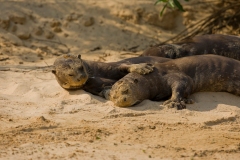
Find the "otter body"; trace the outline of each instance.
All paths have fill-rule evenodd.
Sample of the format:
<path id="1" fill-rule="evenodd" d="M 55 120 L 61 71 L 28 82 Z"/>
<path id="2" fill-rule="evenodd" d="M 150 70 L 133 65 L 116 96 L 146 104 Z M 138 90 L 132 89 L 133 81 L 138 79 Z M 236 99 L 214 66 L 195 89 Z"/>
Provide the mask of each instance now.
<path id="1" fill-rule="evenodd" d="M 153 72 L 146 75 L 142 75 L 135 73 L 130 73 L 124 77 L 114 84 L 111 90 L 109 92 L 111 102 L 112 100 L 117 106 L 124 107 L 128 107 L 133 105 L 139 103 L 145 99 L 156 100 L 162 100 L 171 97 L 171 98 L 162 104 L 168 107 L 175 107 L 179 109 L 182 109 L 186 107 L 185 103 L 192 103 L 192 100 L 188 99 L 188 96 L 193 93 L 202 91 L 223 92 L 228 92 L 240 96 L 240 62 L 236 60 L 229 58 L 221 56 L 213 55 L 199 55 L 197 56 L 193 56 L 181 58 L 166 62 L 158 64 L 156 64 Z"/>
<path id="2" fill-rule="evenodd" d="M 56 68 L 52 70 L 58 82 L 62 88 L 71 90 L 72 89 L 82 89 L 93 94 L 98 95 L 104 97 L 103 92 L 105 89 L 110 87 L 118 80 L 130 72 L 136 72 L 140 74 L 147 74 L 153 70 L 153 66 L 149 64 L 152 64 L 164 62 L 170 60 L 166 58 L 156 57 L 140 57 L 130 58 L 116 62 L 112 62 L 108 63 L 92 61 L 83 60 L 80 55 L 76 56 L 68 54 L 70 55 L 64 55 L 55 60 L 53 67 Z"/>
<path id="3" fill-rule="evenodd" d="M 174 59 L 182 57 L 190 56 L 195 55 L 212 54 L 219 55 L 235 59 L 240 60 L 240 37 L 238 36 L 226 35 L 214 34 L 210 34 L 212 35 L 206 35 L 196 36 L 190 39 L 187 39 L 181 42 L 170 44 L 157 45 L 150 48 L 143 52 L 144 53 L 140 56 L 153 56 L 164 57 Z"/>

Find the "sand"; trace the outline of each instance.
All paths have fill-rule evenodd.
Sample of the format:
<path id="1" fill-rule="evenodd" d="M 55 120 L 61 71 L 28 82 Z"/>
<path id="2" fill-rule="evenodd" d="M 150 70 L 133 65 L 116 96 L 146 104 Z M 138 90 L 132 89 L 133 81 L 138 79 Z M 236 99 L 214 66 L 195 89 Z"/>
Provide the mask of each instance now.
<path id="1" fill-rule="evenodd" d="M 0 10 L 0 114 L 0 159 L 138 159 L 238 159 L 240 155 L 240 98 L 227 93 L 214 93 L 208 92 L 192 94 L 191 98 L 195 99 L 195 104 L 189 105 L 183 110 L 169 109 L 161 107 L 162 102 L 155 102 L 146 100 L 136 106 L 128 108 L 119 108 L 109 101 L 81 90 L 68 92 L 60 87 L 49 69 L 40 67 L 52 65 L 55 59 L 60 55 L 68 53 L 77 54 L 82 54 L 83 59 L 107 62 L 120 60 L 125 58 L 137 56 L 148 47 L 168 39 L 175 35 L 185 28 L 184 24 L 196 21 L 196 17 L 200 12 L 191 12 L 191 7 L 188 6 L 189 12 L 176 16 L 175 12 L 168 11 L 167 15 L 156 22 L 156 15 L 162 6 L 153 6 L 152 0 L 136 1 L 89 1 L 85 0 L 73 1 L 36 1 L 18 0 L 20 1 L 1 1 Z M 208 15 L 207 9 L 200 14 Z"/>

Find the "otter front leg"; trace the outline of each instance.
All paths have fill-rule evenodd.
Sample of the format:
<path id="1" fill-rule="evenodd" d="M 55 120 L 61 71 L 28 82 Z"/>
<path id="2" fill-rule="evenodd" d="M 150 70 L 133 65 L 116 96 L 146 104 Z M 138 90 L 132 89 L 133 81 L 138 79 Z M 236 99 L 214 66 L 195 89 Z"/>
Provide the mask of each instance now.
<path id="1" fill-rule="evenodd" d="M 122 64 L 118 67 L 120 67 L 120 70 L 126 71 L 130 73 L 133 72 L 135 72 L 143 75 L 146 74 L 147 74 L 153 71 L 154 66 L 151 64 L 145 63 L 142 63 L 138 64 Z"/>
<path id="2" fill-rule="evenodd" d="M 193 82 L 191 78 L 187 76 L 183 75 L 172 75 L 171 79 L 169 79 L 170 85 L 172 89 L 172 94 L 171 98 L 163 103 L 163 106 L 170 108 L 177 108 L 178 110 L 185 109 L 186 109 L 186 104 L 193 104 L 194 102 L 193 100 L 188 98 L 188 97 L 192 92 Z"/>

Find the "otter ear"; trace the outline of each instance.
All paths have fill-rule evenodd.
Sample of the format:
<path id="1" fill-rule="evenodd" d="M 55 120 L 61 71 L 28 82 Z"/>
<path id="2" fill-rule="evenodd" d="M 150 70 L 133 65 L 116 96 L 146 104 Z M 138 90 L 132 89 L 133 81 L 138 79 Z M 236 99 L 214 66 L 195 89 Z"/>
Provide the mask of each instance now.
<path id="1" fill-rule="evenodd" d="M 81 59 L 81 55 L 80 54 L 77 56 L 80 60 Z"/>
<path id="2" fill-rule="evenodd" d="M 51 67 L 50 65 L 50 69 L 53 71 L 50 71 L 54 74 L 56 74 L 56 68 L 53 64 Z"/>
<path id="3" fill-rule="evenodd" d="M 52 70 L 52 73 L 55 74 L 56 74 L 56 70 Z"/>

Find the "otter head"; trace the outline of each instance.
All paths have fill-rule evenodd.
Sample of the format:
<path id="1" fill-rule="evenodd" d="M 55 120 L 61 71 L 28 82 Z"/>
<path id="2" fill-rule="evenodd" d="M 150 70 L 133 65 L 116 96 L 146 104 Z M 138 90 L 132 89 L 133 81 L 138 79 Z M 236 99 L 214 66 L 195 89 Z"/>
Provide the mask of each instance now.
<path id="1" fill-rule="evenodd" d="M 114 102 L 115 105 L 121 107 L 129 107 L 137 104 L 141 102 L 146 99 L 149 99 L 150 95 L 148 87 L 149 86 L 146 79 L 144 76 L 133 72 L 134 73 L 130 73 L 123 78 L 116 82 L 112 87 L 109 94 L 110 95 L 109 99 Z"/>
<path id="2" fill-rule="evenodd" d="M 68 54 L 69 55 L 64 55 L 56 59 L 53 65 L 54 67 L 54 69 L 52 71 L 61 87 L 65 89 L 77 89 L 82 88 L 87 81 L 89 76 L 87 67 L 85 63 L 81 58 L 81 55 L 76 56 Z"/>

